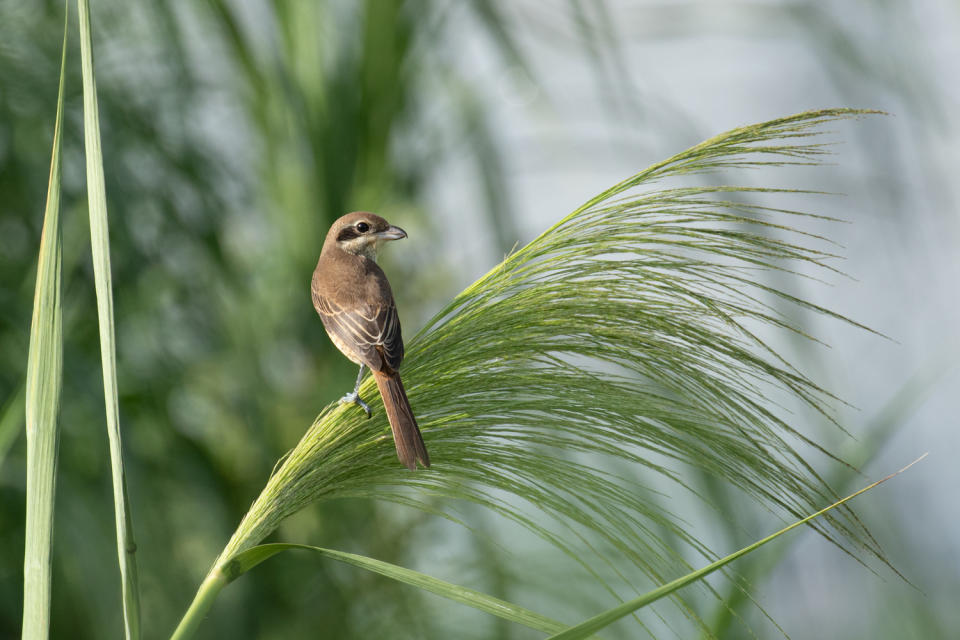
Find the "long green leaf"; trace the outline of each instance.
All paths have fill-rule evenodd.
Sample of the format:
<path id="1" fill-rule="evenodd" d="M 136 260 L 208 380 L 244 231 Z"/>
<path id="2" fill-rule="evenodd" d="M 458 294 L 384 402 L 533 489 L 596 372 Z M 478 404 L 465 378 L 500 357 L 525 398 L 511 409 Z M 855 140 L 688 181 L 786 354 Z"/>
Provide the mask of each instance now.
<path id="1" fill-rule="evenodd" d="M 552 633 L 565 629 L 567 625 L 506 601 L 472 589 L 441 580 L 425 574 L 389 563 L 360 555 L 309 545 L 282 543 L 271 543 L 257 546 L 238 555 L 225 570 L 229 579 L 234 579 L 261 562 L 284 550 L 304 549 L 316 552 L 326 557 L 373 572 L 459 603 L 536 630 Z"/>
<path id="2" fill-rule="evenodd" d="M 78 0 L 83 83 L 84 131 L 91 241 L 97 300 L 103 377 L 114 496 L 118 554 L 120 568 L 125 637 L 129 640 L 139 638 L 140 633 L 138 584 L 134 537 L 122 457 L 122 442 L 119 422 L 112 282 L 110 263 L 109 230 L 92 46 L 89 5 L 88 0 Z"/>
<path id="3" fill-rule="evenodd" d="M 819 517 L 902 473 L 928 455 L 924 454 L 905 467 L 806 517 L 756 542 L 698 570 L 670 582 L 639 597 L 631 600 L 587 620 L 582 623 L 551 636 L 548 640 L 580 640 L 587 638 L 616 621 L 703 578 L 739 558 L 774 540 L 790 531 Z"/>
<path id="4" fill-rule="evenodd" d="M 190 637 L 196 629 L 217 594 L 227 584 L 262 562 L 285 550 L 310 550 L 335 560 L 356 566 L 493 615 L 545 633 L 556 633 L 566 628 L 564 624 L 514 604 L 478 591 L 438 579 L 431 576 L 386 562 L 355 554 L 303 544 L 273 543 L 253 547 L 237 555 L 231 562 L 205 580 L 198 597 L 170 639 L 179 640 Z"/>
<path id="5" fill-rule="evenodd" d="M 40 246 L 28 358 L 25 398 L 27 459 L 24 577 L 24 598 L 22 639 L 45 640 L 50 634 L 51 567 L 59 433 L 58 421 L 61 397 L 62 377 L 61 242 L 60 217 L 62 124 L 69 13 L 66 9 L 52 155 L 44 220 Z"/>
<path id="6" fill-rule="evenodd" d="M 272 543 L 255 546 L 239 554 L 219 571 L 207 578 L 201 588 L 199 596 L 170 639 L 179 640 L 190 637 L 199 625 L 207 609 L 221 589 L 257 565 L 283 551 L 302 549 L 315 552 L 332 559 L 352 565 L 413 586 L 450 600 L 545 633 L 555 633 L 567 628 L 565 624 L 493 596 L 380 560 L 342 551 L 302 544 Z"/>

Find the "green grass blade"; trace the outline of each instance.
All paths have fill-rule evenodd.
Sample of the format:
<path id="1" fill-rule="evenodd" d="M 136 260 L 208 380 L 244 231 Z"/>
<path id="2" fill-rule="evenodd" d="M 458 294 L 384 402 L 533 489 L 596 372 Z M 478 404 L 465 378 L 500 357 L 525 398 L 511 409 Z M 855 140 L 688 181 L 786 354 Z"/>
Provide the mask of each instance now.
<path id="1" fill-rule="evenodd" d="M 790 531 L 815 519 L 902 473 L 927 456 L 926 453 L 900 470 L 885 477 L 830 505 L 756 542 L 698 570 L 668 583 L 637 598 L 633 599 L 552 636 L 547 640 L 580 640 L 588 637 L 616 621 L 701 579 L 739 558 L 750 553 Z"/>
<path id="2" fill-rule="evenodd" d="M 122 458 L 122 444 L 119 421 L 112 286 L 106 197 L 91 36 L 89 5 L 88 0 L 78 0 L 80 27 L 84 113 L 84 131 L 92 253 L 95 277 L 105 401 L 113 483 L 119 563 L 120 567 L 125 636 L 128 640 L 139 638 L 139 600 L 134 538 Z"/>
<path id="3" fill-rule="evenodd" d="M 22 638 L 32 640 L 45 640 L 50 634 L 51 564 L 59 432 L 58 421 L 62 384 L 61 234 L 60 221 L 62 116 L 64 95 L 68 16 L 68 9 L 65 13 L 63 45 L 49 182 L 40 247 L 29 348 L 25 397 L 27 453 L 26 504 L 24 566 L 24 598 Z"/>
<path id="4" fill-rule="evenodd" d="M 253 547 L 237 555 L 221 569 L 208 577 L 171 639 L 180 640 L 191 637 L 213 602 L 216 596 L 223 587 L 262 562 L 283 551 L 299 549 L 313 551 L 326 557 L 370 571 L 515 623 L 546 633 L 556 633 L 568 627 L 564 624 L 509 602 L 475 590 L 441 580 L 425 574 L 389 563 L 360 555 L 308 545 L 284 543 L 272 543 Z"/>
<path id="5" fill-rule="evenodd" d="M 233 579 L 263 561 L 284 550 L 301 549 L 313 551 L 329 558 L 367 570 L 490 614 L 530 628 L 548 633 L 556 633 L 566 628 L 564 624 L 504 600 L 412 570 L 389 563 L 364 556 L 315 546 L 284 543 L 273 543 L 258 546 L 241 553 L 225 569 L 229 579 Z"/>

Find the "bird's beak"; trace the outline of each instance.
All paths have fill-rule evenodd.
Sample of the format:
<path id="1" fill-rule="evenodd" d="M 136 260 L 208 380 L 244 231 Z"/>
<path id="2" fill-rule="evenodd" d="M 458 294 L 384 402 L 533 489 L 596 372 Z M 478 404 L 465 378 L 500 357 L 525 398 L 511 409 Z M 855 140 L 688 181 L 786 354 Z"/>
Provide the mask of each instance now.
<path id="1" fill-rule="evenodd" d="M 401 228 L 395 226 L 391 226 L 384 231 L 379 232 L 376 234 L 379 240 L 395 240 L 405 238 L 407 237 L 407 233 Z"/>

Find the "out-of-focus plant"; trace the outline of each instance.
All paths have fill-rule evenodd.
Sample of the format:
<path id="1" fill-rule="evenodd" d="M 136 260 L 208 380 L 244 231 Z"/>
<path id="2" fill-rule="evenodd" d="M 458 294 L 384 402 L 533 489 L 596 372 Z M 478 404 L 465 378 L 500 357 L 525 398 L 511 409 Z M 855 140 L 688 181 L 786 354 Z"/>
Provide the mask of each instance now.
<path id="1" fill-rule="evenodd" d="M 476 11 L 450 12 L 429 3 L 263 3 L 260 21 L 250 22 L 250 3 L 210 3 L 183 7 L 102 1 L 91 6 L 96 62 L 116 318 L 118 396 L 131 498 L 158 507 L 139 514 L 137 543 L 151 601 L 145 623 L 174 620 L 210 556 L 271 470 L 276 455 L 299 437 L 302 426 L 350 375 L 347 365 L 327 356 L 329 346 L 302 294 L 328 222 L 352 207 L 401 212 L 405 220 L 424 219 L 422 200 L 429 167 L 445 154 L 497 149 L 483 112 L 462 107 L 484 88 L 448 80 L 457 73 L 430 39 Z M 4 7 L 0 27 L 0 304 L 0 540 L 0 566 L 20 566 L 23 541 L 23 386 L 33 285 L 31 240 L 40 237 L 35 215 L 49 159 L 50 111 L 59 69 L 62 8 L 57 2 Z M 60 463 L 71 482 L 60 486 L 60 551 L 54 548 L 54 580 L 64 596 L 53 602 L 52 619 L 71 620 L 78 639 L 118 625 L 113 564 L 103 561 L 114 537 L 100 436 L 103 417 L 101 380 L 89 373 L 100 368 L 99 332 L 89 251 L 80 119 L 80 65 L 68 65 L 64 99 L 63 256 L 66 414 Z M 236 615 L 217 623 L 219 636 L 255 628 L 265 633 L 280 624 L 294 594 L 289 573 L 267 568 L 242 597 L 258 597 L 260 611 L 238 605 Z M 288 527 L 323 532 L 332 541 L 356 538 L 350 521 L 394 518 L 368 502 L 329 505 L 344 518 L 307 514 Z M 378 621 L 367 616 L 339 615 L 355 602 L 348 590 L 336 590 L 329 600 L 335 635 L 366 634 Z M 0 580 L 0 635 L 15 633 L 21 617 L 19 580 Z M 450 290 L 452 270 L 443 270 L 425 287 L 403 287 L 423 277 L 398 278 L 398 285 L 426 306 L 436 303 L 427 292 Z M 513 47 L 509 13 L 495 11 L 480 22 L 501 47 Z M 409 547 L 406 539 L 371 539 L 378 556 L 398 560 Z M 503 190 L 492 155 L 475 165 L 492 193 Z M 378 582 L 357 587 L 400 603 L 409 593 Z M 322 568 L 292 572 L 331 585 L 337 578 Z M 414 264 L 398 263 L 396 267 L 416 276 Z M 90 554 L 67 553 L 82 544 Z"/>

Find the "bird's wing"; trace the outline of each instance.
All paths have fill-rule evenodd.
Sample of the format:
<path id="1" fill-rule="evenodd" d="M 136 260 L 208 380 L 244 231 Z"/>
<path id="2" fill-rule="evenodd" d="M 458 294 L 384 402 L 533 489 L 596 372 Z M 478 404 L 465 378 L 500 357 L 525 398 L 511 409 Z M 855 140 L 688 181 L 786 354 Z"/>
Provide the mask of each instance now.
<path id="1" fill-rule="evenodd" d="M 322 320 L 325 328 L 335 345 L 348 356 L 353 356 L 372 370 L 392 373 L 398 369 L 403 358 L 404 350 L 400 324 L 395 306 L 392 300 L 378 305 L 361 305 L 349 308 L 342 307 L 329 298 L 319 295 L 315 292 L 313 297 L 314 305 Z"/>

